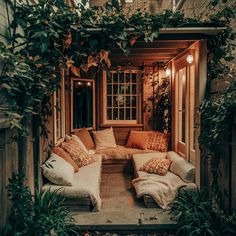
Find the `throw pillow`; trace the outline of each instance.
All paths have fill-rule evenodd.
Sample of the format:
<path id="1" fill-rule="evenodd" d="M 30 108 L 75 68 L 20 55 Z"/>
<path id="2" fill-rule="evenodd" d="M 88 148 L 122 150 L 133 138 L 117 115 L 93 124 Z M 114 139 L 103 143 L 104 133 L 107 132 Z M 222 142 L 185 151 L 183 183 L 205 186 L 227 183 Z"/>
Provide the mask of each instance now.
<path id="1" fill-rule="evenodd" d="M 86 153 L 75 141 L 71 140 L 66 142 L 61 143 L 61 148 L 62 148 L 66 151 L 79 167 L 81 167 L 85 166 L 94 162 L 95 160 Z"/>
<path id="2" fill-rule="evenodd" d="M 74 170 L 74 172 L 78 172 L 79 171 L 79 167 L 78 166 L 75 162 L 70 156 L 70 155 L 61 148 L 59 147 L 54 147 L 52 150 L 52 152 L 56 154 L 57 155 L 62 158 L 73 166 Z"/>
<path id="3" fill-rule="evenodd" d="M 52 153 L 49 159 L 41 166 L 43 175 L 50 181 L 55 184 L 58 185 L 67 186 L 71 186 L 73 183 L 74 173 L 74 169 L 72 165 L 54 153 Z"/>
<path id="4" fill-rule="evenodd" d="M 126 146 L 126 147 L 133 148 L 143 149 L 143 150 L 147 149 L 148 140 L 148 136 L 147 132 L 143 131 L 132 131 L 131 129 L 129 136 Z"/>
<path id="5" fill-rule="evenodd" d="M 80 147 L 81 147 L 87 154 L 89 150 L 85 147 L 84 143 L 81 141 L 79 137 L 73 134 L 71 136 L 73 141 L 77 142 Z"/>
<path id="6" fill-rule="evenodd" d="M 92 138 L 90 134 L 86 128 L 82 128 L 84 129 L 74 131 L 74 134 L 79 137 L 79 138 L 87 149 L 89 150 L 90 149 L 94 149 L 95 147 L 95 145 Z"/>
<path id="7" fill-rule="evenodd" d="M 111 128 L 98 131 L 94 131 L 92 132 L 93 136 L 95 142 L 96 150 L 100 150 L 106 148 L 108 148 L 117 147 L 113 131 L 112 126 Z"/>
<path id="8" fill-rule="evenodd" d="M 166 175 L 169 169 L 171 162 L 169 159 L 164 159 L 152 158 L 152 159 L 146 162 L 140 169 L 140 171 L 144 171 L 144 172 L 156 174 L 164 176 L 165 175 Z"/>
<path id="9" fill-rule="evenodd" d="M 159 132 L 149 131 L 148 134 L 148 138 L 147 149 L 154 150 L 162 152 L 167 152 L 168 148 L 168 134 L 163 133 Z"/>

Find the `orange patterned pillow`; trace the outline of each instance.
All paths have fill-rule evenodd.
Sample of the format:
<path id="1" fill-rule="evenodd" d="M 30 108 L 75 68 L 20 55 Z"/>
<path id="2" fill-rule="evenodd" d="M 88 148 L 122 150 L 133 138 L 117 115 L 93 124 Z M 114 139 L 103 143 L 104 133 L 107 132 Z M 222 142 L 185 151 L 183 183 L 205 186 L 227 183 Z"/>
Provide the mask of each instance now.
<path id="1" fill-rule="evenodd" d="M 52 150 L 52 152 L 56 154 L 72 165 L 74 167 L 74 171 L 77 172 L 79 171 L 79 167 L 78 166 L 75 162 L 66 151 L 59 147 L 54 147 Z"/>
<path id="2" fill-rule="evenodd" d="M 144 172 L 156 174 L 164 176 L 165 175 L 166 175 L 169 169 L 171 162 L 172 161 L 168 159 L 164 159 L 152 158 L 143 165 L 140 169 L 140 171 L 144 171 Z"/>
<path id="3" fill-rule="evenodd" d="M 130 148 L 134 148 L 143 149 L 143 150 L 147 149 L 148 139 L 148 133 L 144 131 L 135 131 L 131 130 L 129 136 L 126 146 L 126 147 Z"/>
<path id="4" fill-rule="evenodd" d="M 148 131 L 148 138 L 147 149 L 154 150 L 162 152 L 167 152 L 168 148 L 168 134 L 163 133 L 159 132 L 150 131 L 149 133 Z"/>
<path id="5" fill-rule="evenodd" d="M 86 153 L 75 141 L 71 140 L 69 140 L 69 141 L 61 143 L 61 148 L 63 148 L 70 156 L 76 163 L 79 167 L 82 167 L 92 163 L 96 161 Z"/>

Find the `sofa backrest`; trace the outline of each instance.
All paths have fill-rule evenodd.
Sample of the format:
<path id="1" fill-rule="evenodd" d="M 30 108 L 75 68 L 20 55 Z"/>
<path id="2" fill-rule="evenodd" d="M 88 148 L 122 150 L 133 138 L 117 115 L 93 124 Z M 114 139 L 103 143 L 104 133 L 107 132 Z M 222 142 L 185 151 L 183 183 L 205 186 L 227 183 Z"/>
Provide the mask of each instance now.
<path id="1" fill-rule="evenodd" d="M 169 158 L 172 162 L 170 167 L 170 171 L 175 174 L 179 176 L 182 180 L 188 183 L 191 183 L 195 181 L 195 167 L 190 163 L 186 161 L 183 157 L 179 156 L 176 152 L 172 151 L 171 151 L 167 153 L 167 158 Z"/>

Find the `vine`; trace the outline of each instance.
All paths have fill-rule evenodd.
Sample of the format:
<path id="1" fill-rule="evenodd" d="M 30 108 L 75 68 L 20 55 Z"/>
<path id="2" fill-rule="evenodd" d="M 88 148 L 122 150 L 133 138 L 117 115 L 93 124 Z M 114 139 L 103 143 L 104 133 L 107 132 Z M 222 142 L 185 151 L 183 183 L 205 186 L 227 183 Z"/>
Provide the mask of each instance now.
<path id="1" fill-rule="evenodd" d="M 209 39 L 208 44 L 209 51 L 208 56 L 208 82 L 206 99 L 203 103 L 200 110 L 202 114 L 202 132 L 200 138 L 201 147 L 207 149 L 213 163 L 212 167 L 213 177 L 217 180 L 218 157 L 214 147 L 220 142 L 220 138 L 227 128 L 226 123 L 230 116 L 232 109 L 235 105 L 234 88 L 230 88 L 226 93 L 218 97 L 216 101 L 210 99 L 210 83 L 213 79 L 227 77 L 230 71 L 230 67 L 228 63 L 234 59 L 232 53 L 232 44 L 235 34 L 230 26 L 230 21 L 235 15 L 235 6 L 220 8 L 220 11 L 209 16 L 209 20 L 198 20 L 191 18 L 187 18 L 179 11 L 174 12 L 167 10 L 161 13 L 155 14 L 144 13 L 138 11 L 131 15 L 123 13 L 117 1 L 113 0 L 108 1 L 104 6 L 85 9 L 86 1 L 84 1 L 73 11 L 61 0 L 39 0 L 37 4 L 30 5 L 27 1 L 13 1 L 12 5 L 14 14 L 13 20 L 10 25 L 10 49 L 6 49 L 4 45 L 0 45 L 1 55 L 5 61 L 0 83 L 1 88 L 10 96 L 12 103 L 12 125 L 24 129 L 24 117 L 28 118 L 33 114 L 38 117 L 43 127 L 51 113 L 50 99 L 57 86 L 59 86 L 61 68 L 67 69 L 69 68 L 78 74 L 89 71 L 92 67 L 109 69 L 110 63 L 108 59 L 110 48 L 115 46 L 121 48 L 126 55 L 138 39 L 150 42 L 158 38 L 160 28 L 188 26 L 190 24 L 206 23 L 215 26 L 226 26 L 225 30 L 220 34 Z M 212 0 L 209 6 L 213 10 L 223 6 L 228 0 Z M 23 28 L 24 34 L 19 33 L 19 26 Z M 213 180 L 214 189 L 217 183 Z M 47 137 L 47 130 L 43 133 Z"/>

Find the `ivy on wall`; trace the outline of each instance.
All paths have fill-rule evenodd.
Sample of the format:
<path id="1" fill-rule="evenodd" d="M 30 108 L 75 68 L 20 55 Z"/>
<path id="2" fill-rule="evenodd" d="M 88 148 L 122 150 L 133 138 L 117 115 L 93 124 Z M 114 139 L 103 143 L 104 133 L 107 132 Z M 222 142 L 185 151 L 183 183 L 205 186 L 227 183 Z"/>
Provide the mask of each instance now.
<path id="1" fill-rule="evenodd" d="M 60 68 L 79 68 L 76 72 L 80 73 L 80 69 L 89 69 L 89 64 L 97 64 L 99 68 L 109 65 L 108 56 L 110 48 L 116 46 L 120 47 L 126 55 L 130 49 L 138 39 L 150 42 L 158 38 L 160 28 L 186 26 L 193 24 L 205 23 L 216 26 L 227 26 L 223 33 L 209 39 L 208 44 L 208 81 L 217 78 L 223 78 L 229 74 L 230 70 L 229 62 L 234 59 L 231 53 L 233 45 L 232 44 L 235 34 L 230 26 L 230 21 L 235 15 L 235 8 L 226 6 L 219 12 L 212 14 L 207 21 L 200 21 L 193 18 L 184 18 L 183 14 L 178 11 L 174 12 L 167 10 L 161 13 L 155 14 L 144 13 L 138 11 L 131 15 L 123 13 L 117 1 L 113 0 L 108 1 L 104 6 L 85 9 L 86 1 L 84 1 L 73 11 L 61 0 L 39 0 L 37 4 L 31 5 L 26 1 L 13 1 L 12 6 L 14 14 L 13 20 L 9 25 L 11 34 L 9 40 L 11 47 L 7 49 L 1 44 L 1 55 L 5 61 L 5 65 L 0 85 L 2 90 L 6 91 L 11 98 L 14 108 L 12 112 L 15 118 L 12 124 L 20 128 L 24 125 L 23 118 L 33 114 L 39 117 L 42 126 L 46 122 L 51 113 L 50 99 L 60 80 Z M 227 120 L 232 109 L 235 105 L 235 99 L 232 99 L 234 89 L 230 89 L 223 95 L 218 97 L 216 101 L 212 101 L 209 96 L 209 85 L 208 83 L 206 99 L 201 107 L 203 128 L 200 140 L 200 146 L 208 149 L 214 159 L 216 155 L 214 147 L 227 127 L 223 125 Z M 210 1 L 209 8 L 218 10 L 217 5 L 227 2 L 227 0 Z M 20 25 L 23 29 L 24 35 L 17 33 L 17 29 Z M 213 171 L 217 168 L 218 162 L 213 167 Z M 217 179 L 215 171 L 213 176 Z"/>

